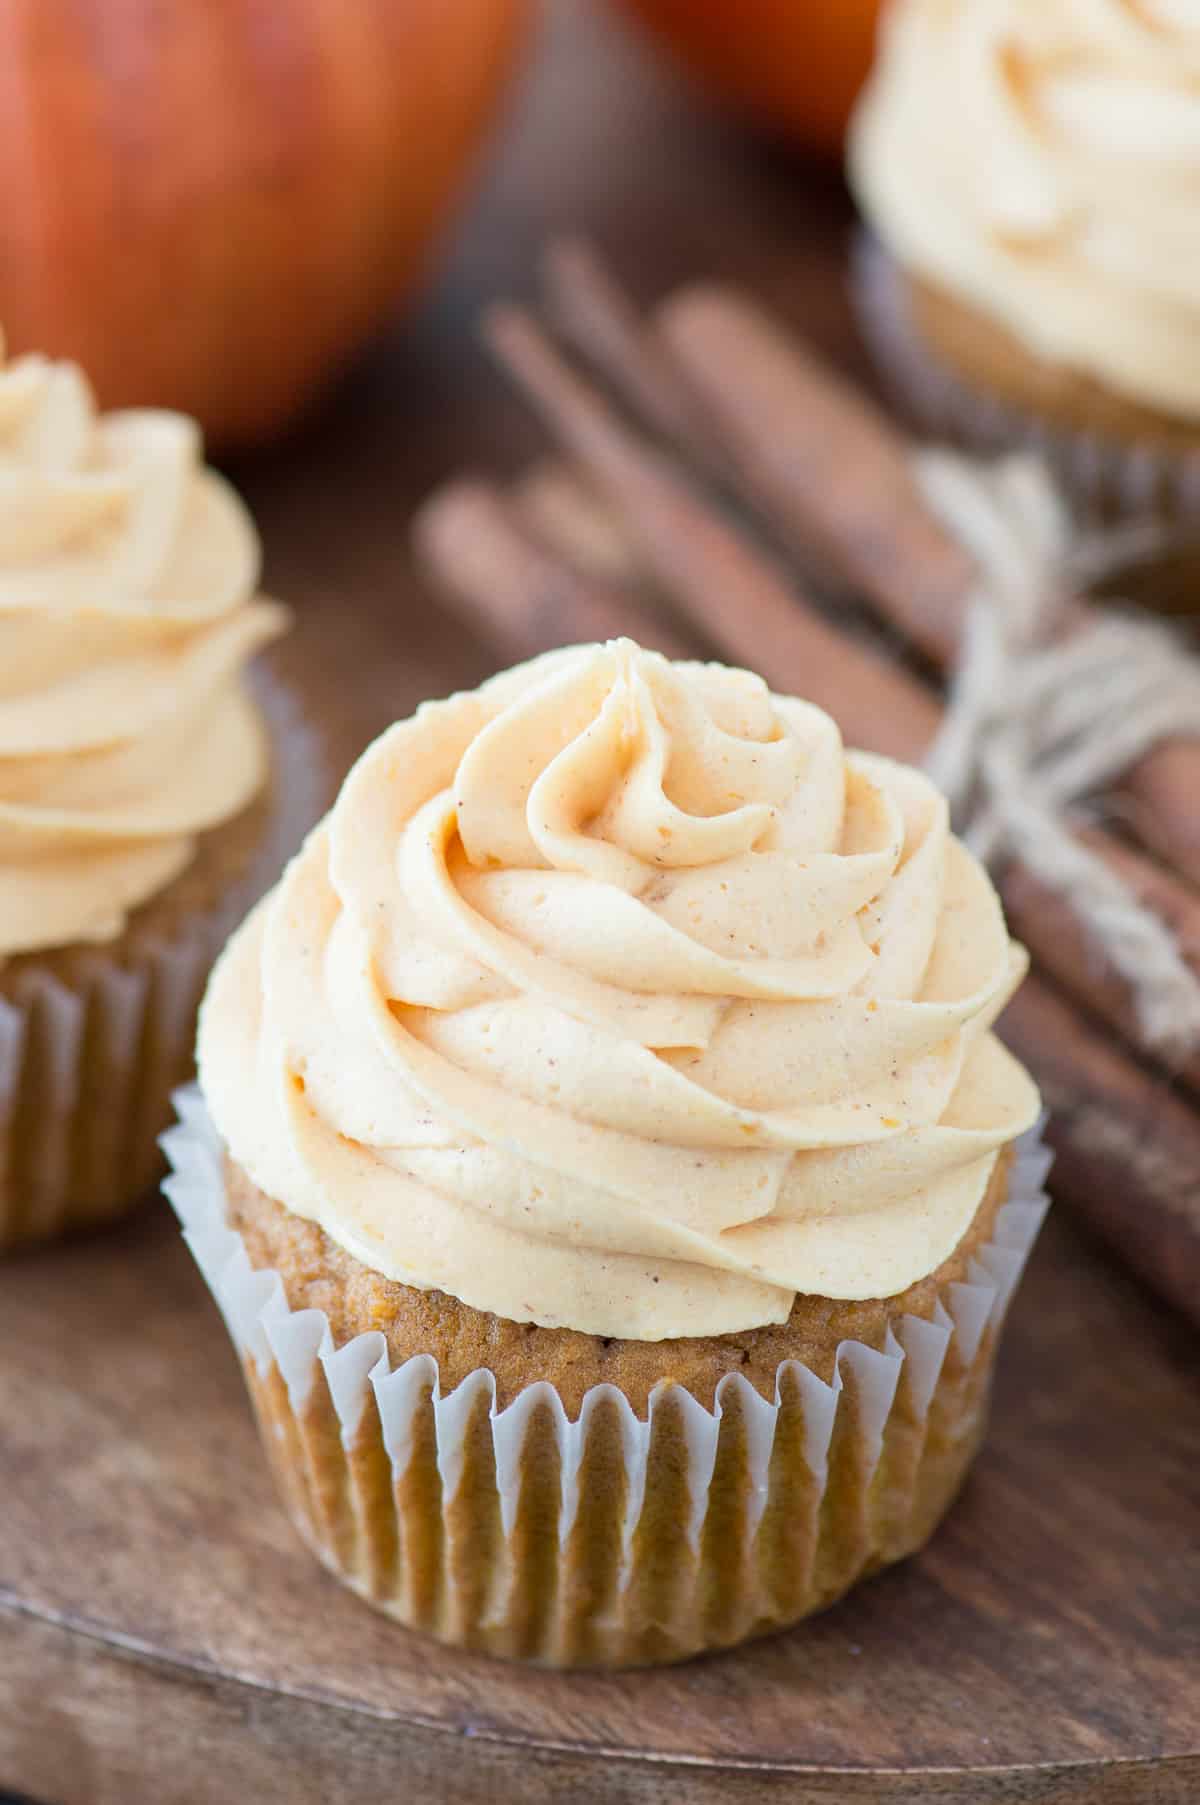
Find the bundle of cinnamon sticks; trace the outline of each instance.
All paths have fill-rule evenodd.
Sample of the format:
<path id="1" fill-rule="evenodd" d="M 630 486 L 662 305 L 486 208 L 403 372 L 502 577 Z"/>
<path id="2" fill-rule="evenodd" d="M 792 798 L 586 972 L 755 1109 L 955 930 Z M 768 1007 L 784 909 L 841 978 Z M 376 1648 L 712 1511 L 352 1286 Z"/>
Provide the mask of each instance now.
<path id="1" fill-rule="evenodd" d="M 974 574 L 970 558 L 937 521 L 913 477 L 912 448 L 891 420 L 736 290 L 690 287 L 642 317 L 583 245 L 552 248 L 543 265 L 548 328 L 517 307 L 496 308 L 484 322 L 488 342 L 549 427 L 560 455 L 508 484 L 452 481 L 424 506 L 414 528 L 421 558 L 448 598 L 512 658 L 571 642 L 628 635 L 675 656 L 717 655 L 760 672 L 777 689 L 805 696 L 837 717 L 848 743 L 919 763 L 943 713 L 931 675 L 954 667 Z M 1034 973 L 1005 1014 L 1000 1031 L 1036 1074 L 1051 1113 L 1055 1192 L 1085 1217 L 1157 1291 L 1200 1323 L 1200 1053 L 1166 1072 L 1143 1045 L 1136 1006 L 1123 979 L 1103 968 L 1068 905 L 1014 863 L 997 874 L 1012 927 L 1033 953 Z M 1196 736 L 1161 743 L 1127 775 L 1122 811 L 1138 840 L 1080 826 L 1080 836 L 1173 928 L 1188 963 L 1200 973 L 1200 720 Z M 804 590 L 807 579 L 868 605 L 915 657 L 832 623 Z M 1065 612 L 1068 633 L 1088 618 L 1082 597 Z"/>

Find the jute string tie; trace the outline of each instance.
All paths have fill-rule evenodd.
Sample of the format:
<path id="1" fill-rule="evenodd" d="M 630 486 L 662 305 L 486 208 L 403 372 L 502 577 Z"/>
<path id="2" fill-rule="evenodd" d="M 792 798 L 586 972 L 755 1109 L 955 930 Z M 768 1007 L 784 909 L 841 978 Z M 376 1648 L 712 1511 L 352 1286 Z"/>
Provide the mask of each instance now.
<path id="1" fill-rule="evenodd" d="M 1069 904 L 1101 957 L 1130 984 L 1146 1043 L 1175 1056 L 1200 1045 L 1200 986 L 1171 930 L 1072 830 L 1072 810 L 1102 792 L 1165 737 L 1200 734 L 1200 669 L 1165 626 L 1129 612 L 1097 608 L 1088 624 L 1063 636 L 1064 614 L 1073 594 L 1161 544 L 1161 529 L 1149 524 L 1074 538 L 1068 513 L 1043 462 L 1025 453 L 987 465 L 941 449 L 917 454 L 917 475 L 924 493 L 942 521 L 973 556 L 977 569 L 946 718 L 927 759 L 927 770 L 949 797 L 956 827 L 976 853 L 992 866 L 1014 857 Z"/>

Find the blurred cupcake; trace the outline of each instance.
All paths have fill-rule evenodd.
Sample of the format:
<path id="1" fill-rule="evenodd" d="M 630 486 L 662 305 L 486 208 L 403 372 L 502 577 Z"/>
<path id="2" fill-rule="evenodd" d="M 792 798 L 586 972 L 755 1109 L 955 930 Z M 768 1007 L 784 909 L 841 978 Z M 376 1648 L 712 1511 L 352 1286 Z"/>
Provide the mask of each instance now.
<path id="1" fill-rule="evenodd" d="M 107 1219 L 146 1193 L 160 1168 L 156 1140 L 170 1116 L 170 1092 L 191 1070 L 195 1012 L 211 961 L 231 928 L 275 876 L 318 806 L 309 743 L 286 697 L 262 683 L 261 706 L 246 692 L 246 665 L 288 622 L 282 606 L 255 597 L 260 554 L 252 522 L 230 487 L 202 463 L 198 429 L 179 415 L 145 410 L 98 416 L 86 379 L 76 367 L 29 356 L 0 367 L 0 1249 Z"/>
<path id="2" fill-rule="evenodd" d="M 1195 7 L 1172 0 L 1088 0 L 1066 7 L 1023 0 L 894 0 L 884 20 L 877 66 L 852 123 L 849 176 L 875 240 L 860 266 L 859 294 L 865 326 L 885 368 L 924 422 L 987 446 L 1026 441 L 1053 454 L 1079 499 L 1111 510 L 1155 504 L 1175 514 L 1200 507 L 1200 42 Z"/>
<path id="3" fill-rule="evenodd" d="M 203 1097 L 185 1101 L 168 1188 L 233 1333 L 284 1497 L 304 1536 L 339 1577 L 385 1611 L 453 1642 L 552 1663 L 625 1664 L 672 1660 L 795 1621 L 925 1540 L 955 1494 L 981 1436 L 1001 1317 L 1043 1208 L 1037 1148 L 1009 1154 L 1038 1114 L 1034 1085 L 988 1030 L 1025 969 L 985 873 L 949 832 L 945 802 L 918 772 L 844 750 L 832 720 L 738 670 L 670 663 L 625 642 L 556 652 L 397 724 L 362 755 L 329 816 L 221 956 L 202 1010 L 199 1057 Z"/>

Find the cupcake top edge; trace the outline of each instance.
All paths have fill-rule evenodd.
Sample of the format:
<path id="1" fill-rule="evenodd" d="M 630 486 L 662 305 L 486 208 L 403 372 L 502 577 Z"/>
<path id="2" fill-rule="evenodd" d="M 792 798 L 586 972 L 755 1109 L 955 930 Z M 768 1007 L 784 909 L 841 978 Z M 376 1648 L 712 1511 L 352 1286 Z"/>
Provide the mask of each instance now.
<path id="1" fill-rule="evenodd" d="M 984 1195 L 999 1150 L 1036 1119 L 1037 1091 L 989 1029 L 1025 969 L 987 875 L 950 832 L 945 801 L 919 771 L 847 750 L 829 715 L 724 666 L 674 663 L 625 641 L 558 651 L 415 714 L 380 736 L 351 771 L 332 810 L 222 955 L 200 1014 L 200 1081 L 222 1140 L 256 1185 L 383 1275 L 512 1319 L 640 1340 L 731 1332 L 786 1319 L 797 1291 L 850 1299 L 892 1296 L 935 1269 L 957 1246 Z"/>
<path id="2" fill-rule="evenodd" d="M 243 689 L 242 674 L 253 653 L 286 628 L 286 610 L 258 595 L 260 548 L 253 521 L 230 485 L 204 464 L 199 428 L 185 416 L 150 408 L 101 413 L 83 371 L 73 364 L 30 354 L 5 362 L 0 348 L 0 958 L 80 942 L 113 940 L 131 910 L 167 885 L 191 860 L 196 835 L 233 817 L 263 788 L 269 767 L 265 728 Z"/>
<path id="3" fill-rule="evenodd" d="M 1200 420 L 1200 242 L 1194 228 L 1200 193 L 1200 35 L 1193 0 L 1075 0 L 1062 7 L 1029 0 L 894 0 L 885 13 L 876 65 L 852 123 L 848 152 L 850 181 L 869 223 L 902 266 L 993 318 L 1038 358 L 1098 380 L 1116 394 L 1182 420 Z"/>

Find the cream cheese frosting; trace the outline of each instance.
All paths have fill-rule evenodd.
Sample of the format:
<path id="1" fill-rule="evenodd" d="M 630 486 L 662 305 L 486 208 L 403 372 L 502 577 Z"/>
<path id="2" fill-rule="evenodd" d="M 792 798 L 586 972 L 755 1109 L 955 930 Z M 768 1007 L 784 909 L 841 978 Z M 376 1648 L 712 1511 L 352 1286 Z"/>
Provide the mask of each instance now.
<path id="1" fill-rule="evenodd" d="M 265 783 L 267 754 L 263 725 L 242 688 L 241 671 L 254 652 L 283 628 L 287 613 L 277 604 L 256 598 L 260 549 L 249 514 L 229 486 L 202 462 L 199 430 L 189 419 L 163 411 L 131 410 L 99 415 L 84 375 L 72 365 L 29 355 L 4 365 L 0 348 L 0 957 L 118 935 L 130 909 L 162 888 L 188 864 L 197 834 L 237 814 Z"/>
<path id="2" fill-rule="evenodd" d="M 877 65 L 851 128 L 851 180 L 868 219 L 905 266 L 979 307 L 1042 358 L 1087 373 L 1128 398 L 1186 420 L 1200 415 L 1200 12 L 1194 0 L 895 0 L 885 17 Z"/>
<path id="3" fill-rule="evenodd" d="M 960 1241 L 985 1192 L 999 1149 L 1036 1118 L 1035 1087 L 988 1029 L 1026 968 L 985 872 L 949 831 L 945 801 L 917 771 L 845 749 L 830 717 L 738 670 L 669 661 L 624 642 L 558 651 L 415 714 L 377 739 L 348 776 L 335 807 L 222 955 L 201 1013 L 201 1084 L 224 1144 L 257 1185 L 381 1274 L 513 1319 L 637 1339 L 729 1332 L 787 1319 L 796 1291 L 855 1298 L 893 1295 L 935 1268 Z"/>

